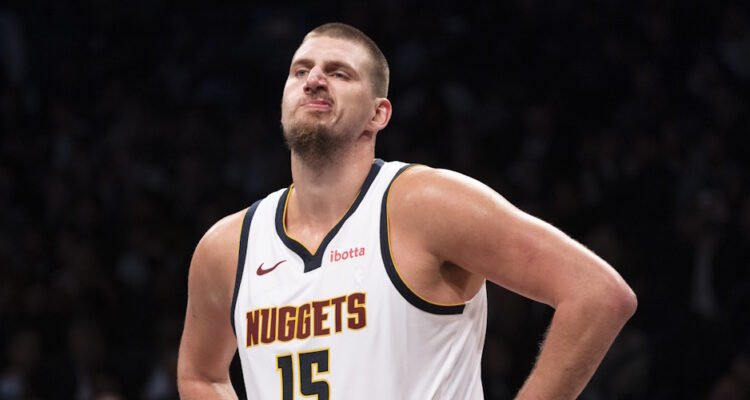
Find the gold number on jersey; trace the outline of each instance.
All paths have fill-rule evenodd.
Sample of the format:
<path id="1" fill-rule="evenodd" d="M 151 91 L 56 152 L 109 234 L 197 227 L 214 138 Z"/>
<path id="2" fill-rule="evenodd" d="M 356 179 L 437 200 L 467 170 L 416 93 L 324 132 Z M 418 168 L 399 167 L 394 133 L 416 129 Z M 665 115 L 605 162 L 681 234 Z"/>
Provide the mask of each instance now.
<path id="1" fill-rule="evenodd" d="M 324 380 L 313 380 L 317 375 L 329 373 L 329 353 L 328 349 L 314 351 L 302 352 L 298 354 L 299 377 L 300 381 L 299 385 L 300 391 L 303 396 L 316 396 L 316 400 L 329 400 L 330 396 L 330 390 L 328 382 Z M 280 370 L 282 400 L 293 400 L 294 396 L 294 366 L 292 354 L 277 356 L 277 370 Z"/>

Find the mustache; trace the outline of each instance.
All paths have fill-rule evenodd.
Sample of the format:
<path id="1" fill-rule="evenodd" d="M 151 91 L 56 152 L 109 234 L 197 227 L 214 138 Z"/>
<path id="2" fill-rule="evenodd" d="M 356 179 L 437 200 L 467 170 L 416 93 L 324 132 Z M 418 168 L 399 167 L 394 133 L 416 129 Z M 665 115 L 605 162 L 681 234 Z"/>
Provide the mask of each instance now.
<path id="1" fill-rule="evenodd" d="M 331 105 L 334 103 L 331 97 L 323 94 L 316 94 L 318 95 L 308 96 L 300 100 L 298 105 L 300 106 L 306 104 L 310 102 L 319 101 L 323 101 Z"/>

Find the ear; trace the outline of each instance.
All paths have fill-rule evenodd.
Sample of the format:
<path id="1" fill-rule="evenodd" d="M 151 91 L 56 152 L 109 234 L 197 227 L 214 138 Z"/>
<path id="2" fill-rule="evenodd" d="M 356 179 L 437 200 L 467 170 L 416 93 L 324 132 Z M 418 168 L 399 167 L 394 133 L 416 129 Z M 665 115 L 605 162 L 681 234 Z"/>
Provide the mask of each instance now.
<path id="1" fill-rule="evenodd" d="M 377 132 L 385 128 L 389 122 L 391 117 L 392 111 L 392 106 L 390 102 L 387 98 L 376 98 L 376 107 L 373 115 L 367 125 L 367 131 Z"/>

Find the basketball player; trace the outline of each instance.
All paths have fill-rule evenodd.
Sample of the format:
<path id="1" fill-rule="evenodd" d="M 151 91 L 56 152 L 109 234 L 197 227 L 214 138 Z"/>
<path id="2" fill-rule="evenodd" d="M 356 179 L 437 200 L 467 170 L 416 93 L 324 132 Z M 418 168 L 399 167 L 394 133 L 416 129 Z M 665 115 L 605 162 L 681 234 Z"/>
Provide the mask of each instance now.
<path id="1" fill-rule="evenodd" d="M 323 25 L 307 34 L 292 59 L 282 98 L 282 126 L 291 154 L 293 184 L 218 222 L 206 233 L 195 250 L 189 274 L 189 295 L 178 369 L 180 395 L 186 399 L 235 399 L 227 368 L 238 348 L 249 399 L 294 399 L 310 396 L 323 399 L 481 399 L 480 362 L 485 333 L 487 299 L 484 285 L 487 280 L 556 309 L 535 367 L 518 394 L 518 399 L 573 399 L 581 392 L 625 322 L 635 311 L 637 298 L 611 266 L 555 228 L 519 210 L 488 187 L 459 173 L 375 159 L 375 139 L 390 120 L 392 110 L 387 94 L 389 68 L 382 53 L 370 39 L 355 28 L 337 23 Z"/>

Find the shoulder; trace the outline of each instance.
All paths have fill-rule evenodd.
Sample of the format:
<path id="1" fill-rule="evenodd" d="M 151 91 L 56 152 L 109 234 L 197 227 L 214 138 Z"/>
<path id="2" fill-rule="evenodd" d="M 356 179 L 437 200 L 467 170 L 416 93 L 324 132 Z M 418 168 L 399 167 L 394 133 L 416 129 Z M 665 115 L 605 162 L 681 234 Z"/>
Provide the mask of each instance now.
<path id="1" fill-rule="evenodd" d="M 245 226 L 253 219 L 255 212 L 261 202 L 269 199 L 283 190 L 279 190 L 262 199 L 258 200 L 250 206 L 246 208 L 228 215 L 215 222 L 205 233 L 197 244 L 193 258 L 205 259 L 214 262 L 230 259 L 236 263 L 239 251 L 239 247 Z"/>
<path id="2" fill-rule="evenodd" d="M 190 269 L 190 283 L 204 286 L 208 286 L 212 289 L 224 289 L 232 293 L 239 252 L 239 247 L 243 221 L 248 210 L 244 209 L 224 217 L 208 229 L 198 243 L 193 254 Z"/>
<path id="3" fill-rule="evenodd" d="M 491 208 L 509 205 L 497 192 L 477 180 L 463 174 L 450 170 L 433 168 L 422 165 L 415 165 L 408 168 L 394 180 L 389 194 L 389 198 L 397 208 L 422 215 L 426 213 L 433 216 L 436 211 L 449 211 L 456 213 L 468 208 L 491 207 Z"/>
<path id="4" fill-rule="evenodd" d="M 239 242 L 240 235 L 243 221 L 248 209 L 243 210 L 233 213 L 224 217 L 215 223 L 208 229 L 200 240 L 196 248 L 196 252 L 203 256 L 216 256 L 226 247 Z"/>
<path id="5" fill-rule="evenodd" d="M 475 179 L 453 171 L 416 165 L 402 173 L 393 183 L 389 194 L 388 215 L 394 225 L 403 232 L 409 234 L 430 252 L 444 256 L 454 248 L 470 249 L 487 237 L 509 232 L 515 221 L 525 216 L 521 212 L 493 189 Z"/>

